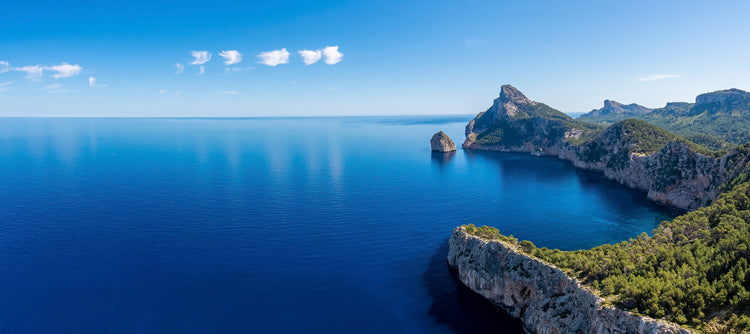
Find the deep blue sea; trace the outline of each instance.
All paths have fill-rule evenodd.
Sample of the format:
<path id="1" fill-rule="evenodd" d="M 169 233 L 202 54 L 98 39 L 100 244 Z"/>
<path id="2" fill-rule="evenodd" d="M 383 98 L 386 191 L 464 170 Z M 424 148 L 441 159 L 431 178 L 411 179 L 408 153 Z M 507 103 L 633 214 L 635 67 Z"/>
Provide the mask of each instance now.
<path id="1" fill-rule="evenodd" d="M 460 146 L 464 125 L 472 116 L 464 116 L 417 117 L 193 119 L 0 119 L 0 333 L 444 333 L 521 332 L 520 323 L 461 286 L 446 265 L 447 240 L 455 226 L 463 224 L 489 225 L 541 246 L 571 250 L 624 240 L 650 230 L 671 213 L 647 201 L 644 194 L 627 189 L 554 158 L 505 153 L 460 151 L 450 155 L 430 153 L 429 139 L 437 130 L 445 130 Z"/>

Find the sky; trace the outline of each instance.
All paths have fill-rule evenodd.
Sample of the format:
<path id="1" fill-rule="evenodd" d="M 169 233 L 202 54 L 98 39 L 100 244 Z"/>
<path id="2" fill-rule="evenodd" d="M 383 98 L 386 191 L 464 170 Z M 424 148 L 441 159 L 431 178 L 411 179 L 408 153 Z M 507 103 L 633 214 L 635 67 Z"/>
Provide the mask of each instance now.
<path id="1" fill-rule="evenodd" d="M 261 1 L 107 1 L 8 1 L 0 7 L 0 116 L 43 117 L 196 117 L 476 114 L 486 109 L 498 95 L 502 84 L 513 84 L 530 98 L 565 112 L 582 112 L 601 107 L 604 99 L 659 108 L 672 101 L 693 101 L 698 94 L 728 88 L 750 89 L 750 1 Z"/>

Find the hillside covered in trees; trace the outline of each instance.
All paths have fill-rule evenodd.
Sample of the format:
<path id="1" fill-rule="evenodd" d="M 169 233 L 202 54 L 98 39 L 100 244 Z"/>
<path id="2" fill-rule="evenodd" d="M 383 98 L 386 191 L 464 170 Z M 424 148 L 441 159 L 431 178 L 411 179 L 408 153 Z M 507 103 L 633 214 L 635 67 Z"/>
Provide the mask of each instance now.
<path id="1" fill-rule="evenodd" d="M 529 241 L 519 241 L 511 236 L 502 236 L 497 229 L 485 226 L 477 228 L 472 225 L 467 226 L 467 231 L 482 237 L 502 240 L 517 245 L 524 253 L 534 256 L 558 267 L 598 292 L 600 296 L 625 309 L 655 318 L 661 318 L 708 333 L 740 333 L 750 330 L 750 254 L 750 184 L 747 172 L 740 178 L 741 182 L 728 185 L 731 189 L 723 194 L 715 203 L 663 223 L 649 235 L 644 233 L 632 239 L 616 244 L 606 244 L 591 249 L 574 251 L 563 251 L 536 247 Z"/>
<path id="2" fill-rule="evenodd" d="M 464 148 L 549 155 L 569 160 L 578 167 L 601 172 L 608 178 L 629 186 L 647 191 L 651 199 L 676 198 L 685 200 L 681 207 L 693 210 L 670 221 L 665 221 L 649 235 L 645 233 L 617 244 L 608 244 L 585 250 L 565 251 L 538 248 L 532 243 L 501 235 L 496 228 L 467 226 L 469 233 L 514 244 L 525 253 L 554 265 L 580 280 L 612 304 L 635 313 L 666 320 L 707 333 L 750 333 L 750 149 L 750 139 L 750 93 L 738 90 L 721 91 L 700 95 L 694 104 L 672 103 L 661 111 L 610 103 L 609 109 L 575 120 L 544 104 L 529 100 L 513 87 L 506 85 L 491 107 L 467 124 Z M 703 196 L 701 202 L 687 202 Z"/>
<path id="3" fill-rule="evenodd" d="M 634 118 L 641 119 L 682 136 L 696 143 L 715 149 L 725 149 L 750 141 L 750 92 L 743 91 L 738 89 L 728 89 L 699 95 L 694 103 L 679 102 L 669 103 L 664 108 L 650 109 L 634 104 L 626 106 L 607 100 L 603 108 L 593 110 L 577 119 L 591 124 L 608 125 L 627 118 Z"/>

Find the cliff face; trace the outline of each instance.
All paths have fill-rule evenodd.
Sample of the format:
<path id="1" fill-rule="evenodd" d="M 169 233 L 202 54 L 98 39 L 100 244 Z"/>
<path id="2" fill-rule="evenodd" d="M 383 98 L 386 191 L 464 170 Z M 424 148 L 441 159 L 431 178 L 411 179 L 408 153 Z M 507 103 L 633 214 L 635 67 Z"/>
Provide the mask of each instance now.
<path id="1" fill-rule="evenodd" d="M 729 89 L 725 90 L 702 94 L 696 97 L 696 105 L 715 104 L 724 104 L 728 103 L 737 104 L 746 104 L 750 103 L 750 93 L 737 89 Z"/>
<path id="2" fill-rule="evenodd" d="M 688 334 L 692 332 L 667 322 L 635 315 L 623 310 L 604 305 L 605 301 L 557 268 L 540 260 L 521 253 L 512 246 L 499 241 L 489 241 L 469 234 L 461 226 L 454 230 L 449 242 L 448 263 L 458 270 L 459 278 L 465 285 L 522 320 L 527 331 L 533 333 L 672 333 Z"/>
<path id="3" fill-rule="evenodd" d="M 500 96 L 486 112 L 479 115 L 466 126 L 466 138 L 463 148 L 508 152 L 525 152 L 535 155 L 553 156 L 570 161 L 577 167 L 602 173 L 605 177 L 627 186 L 647 192 L 649 198 L 660 203 L 686 210 L 691 210 L 712 203 L 722 191 L 722 185 L 738 175 L 748 163 L 747 149 L 735 149 L 719 158 L 698 153 L 691 144 L 681 140 L 675 135 L 642 121 L 630 120 L 621 121 L 600 132 L 555 110 L 550 111 L 539 108 L 543 104 L 529 100 L 514 88 L 506 85 Z M 525 111 L 521 115 L 518 110 Z"/>

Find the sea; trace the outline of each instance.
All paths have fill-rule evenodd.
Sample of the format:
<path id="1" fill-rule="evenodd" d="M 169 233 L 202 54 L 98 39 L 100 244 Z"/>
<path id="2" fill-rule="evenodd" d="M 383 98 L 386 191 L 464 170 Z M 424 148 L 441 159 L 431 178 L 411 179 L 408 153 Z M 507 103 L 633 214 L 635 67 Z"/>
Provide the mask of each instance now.
<path id="1" fill-rule="evenodd" d="M 278 118 L 0 118 L 0 333 L 523 333 L 521 323 L 463 286 L 446 263 L 447 241 L 454 228 L 463 224 L 488 225 L 542 247 L 574 250 L 623 241 L 649 231 L 676 214 L 647 200 L 646 195 L 602 178 L 599 174 L 579 170 L 557 158 L 459 149 L 469 115 L 449 116 Z M 429 139 L 442 129 L 459 145 L 457 153 L 431 153 Z"/>

